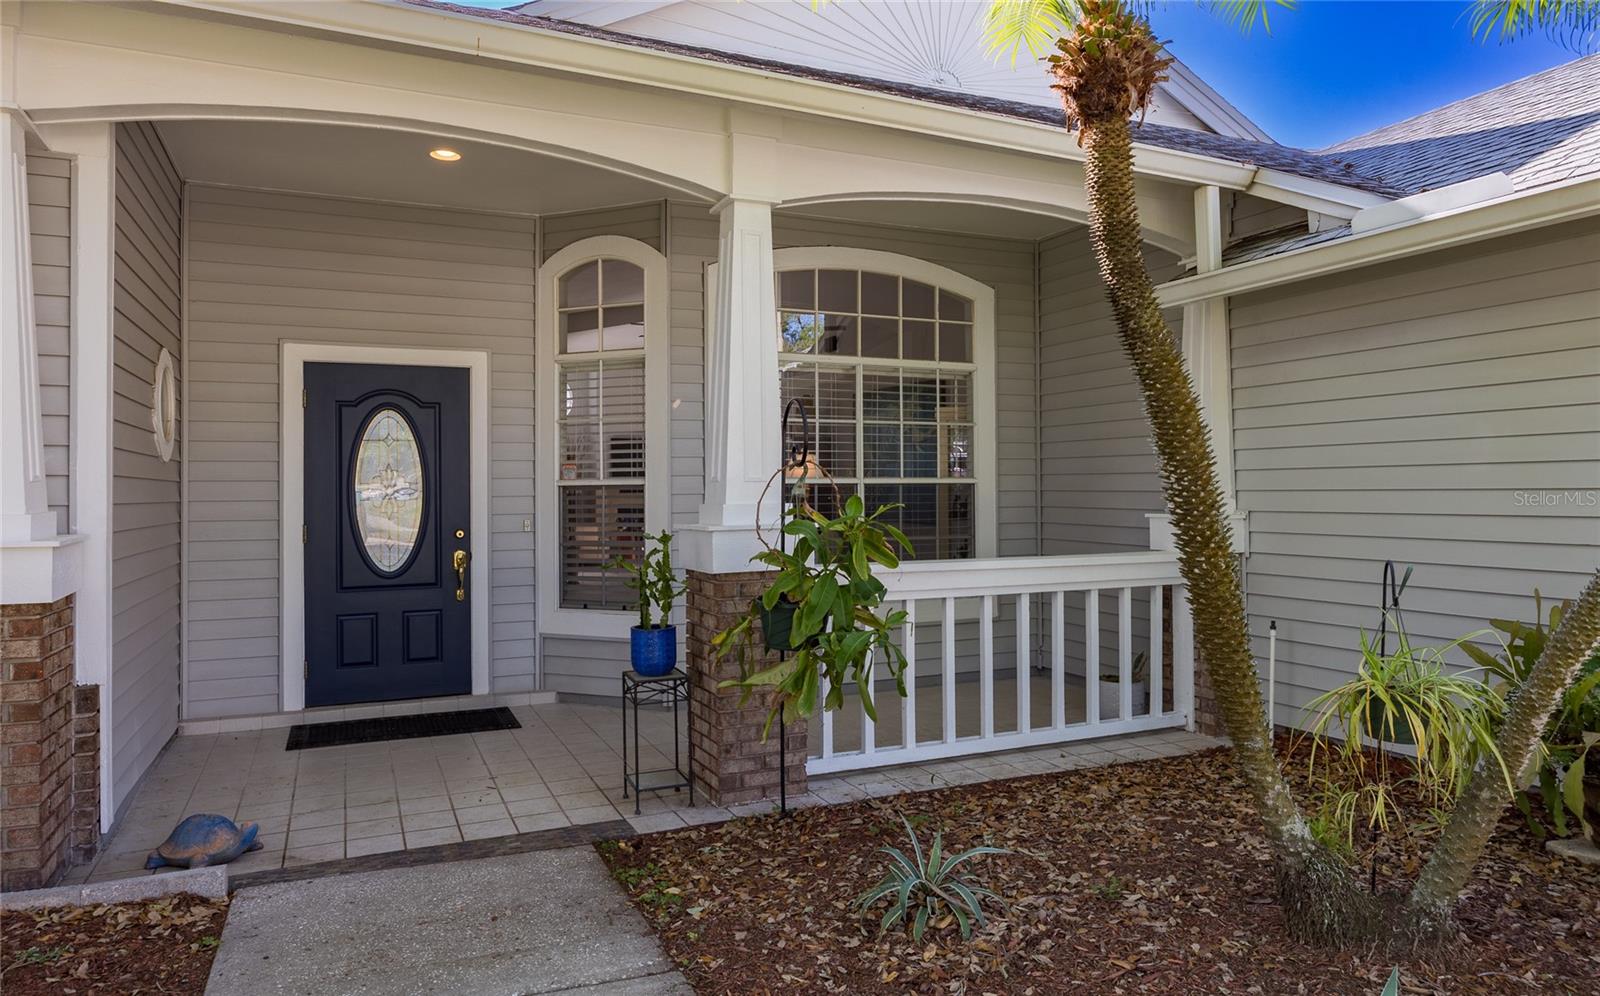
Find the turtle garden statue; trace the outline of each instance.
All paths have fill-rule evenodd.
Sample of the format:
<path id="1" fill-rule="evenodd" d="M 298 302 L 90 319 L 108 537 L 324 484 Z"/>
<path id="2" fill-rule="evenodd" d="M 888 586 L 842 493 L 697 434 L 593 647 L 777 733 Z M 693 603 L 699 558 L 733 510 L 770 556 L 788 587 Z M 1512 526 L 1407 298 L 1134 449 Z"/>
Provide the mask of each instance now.
<path id="1" fill-rule="evenodd" d="M 260 827 L 254 821 L 238 825 L 224 816 L 213 814 L 195 814 L 184 819 L 161 845 L 149 855 L 145 867 L 152 870 L 168 865 L 185 868 L 224 864 L 246 852 L 260 849 L 264 846 L 257 838 Z"/>

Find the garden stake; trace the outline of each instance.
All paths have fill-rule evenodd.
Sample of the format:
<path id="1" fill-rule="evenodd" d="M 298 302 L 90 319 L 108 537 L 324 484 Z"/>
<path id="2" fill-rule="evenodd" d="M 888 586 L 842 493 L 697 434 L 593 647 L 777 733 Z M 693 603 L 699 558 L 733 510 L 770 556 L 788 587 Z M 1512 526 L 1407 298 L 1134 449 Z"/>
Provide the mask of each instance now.
<path id="1" fill-rule="evenodd" d="M 792 413 L 798 413 L 801 424 L 801 436 L 799 444 L 791 448 L 780 469 L 780 475 L 786 478 L 791 470 L 798 470 L 800 475 L 794 487 L 795 491 L 804 488 L 810 437 L 810 423 L 804 404 L 798 399 L 791 399 L 784 407 L 780 428 L 780 437 L 786 441 L 789 437 L 789 421 Z M 779 779 L 780 801 L 780 815 L 785 818 L 791 816 L 787 807 L 787 759 L 786 728 L 782 709 L 778 715 L 780 768 Z M 786 552 L 786 533 L 782 527 L 783 516 L 781 513 L 778 541 L 780 551 Z M 790 501 L 791 489 L 784 488 L 783 504 Z M 786 659 L 787 651 L 779 651 L 779 661 Z"/>

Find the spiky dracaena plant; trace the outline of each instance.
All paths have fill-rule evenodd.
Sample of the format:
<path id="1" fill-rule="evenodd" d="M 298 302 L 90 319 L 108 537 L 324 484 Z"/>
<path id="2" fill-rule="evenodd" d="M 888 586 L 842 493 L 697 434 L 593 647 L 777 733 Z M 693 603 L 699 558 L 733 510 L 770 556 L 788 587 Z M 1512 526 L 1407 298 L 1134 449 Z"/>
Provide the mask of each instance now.
<path id="1" fill-rule="evenodd" d="M 1164 321 L 1144 258 L 1136 200 L 1130 119 L 1144 111 L 1170 63 L 1146 21 L 1121 0 L 994 0 L 985 25 L 995 49 L 1038 48 L 1040 38 L 1059 34 L 1047 65 L 1084 153 L 1090 243 L 1116 318 L 1122 344 L 1140 384 L 1193 615 L 1197 656 L 1210 677 L 1221 718 L 1273 850 L 1279 894 L 1290 931 L 1306 939 L 1333 942 L 1391 936 L 1418 939 L 1438 937 L 1451 929 L 1450 911 L 1507 798 L 1501 768 L 1485 761 L 1469 780 L 1462 801 L 1408 906 L 1414 926 L 1396 936 L 1387 907 L 1359 888 L 1346 864 L 1313 837 L 1276 760 L 1249 644 L 1242 592 L 1209 435 L 1174 336 Z M 1521 717 L 1508 720 L 1498 744 L 1507 769 L 1519 770 L 1563 689 L 1572 679 L 1600 629 L 1600 582 L 1588 587 L 1512 707 Z M 1264 0 L 1219 0 L 1209 6 L 1243 25 L 1266 19 Z"/>

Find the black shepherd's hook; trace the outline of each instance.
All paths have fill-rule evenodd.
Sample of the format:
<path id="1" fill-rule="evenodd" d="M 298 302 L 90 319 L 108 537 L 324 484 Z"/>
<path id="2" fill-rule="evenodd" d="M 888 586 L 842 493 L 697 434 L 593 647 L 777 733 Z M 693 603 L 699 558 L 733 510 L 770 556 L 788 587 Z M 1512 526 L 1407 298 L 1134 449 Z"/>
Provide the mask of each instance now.
<path id="1" fill-rule="evenodd" d="M 780 473 L 785 478 L 790 470 L 800 469 L 803 473 L 808 464 L 811 437 L 809 416 L 802 401 L 797 398 L 786 403 L 783 410 L 780 429 L 782 442 L 788 442 L 791 415 L 798 414 L 801 422 L 801 435 L 798 443 L 793 446 L 785 457 Z M 786 731 L 783 713 L 781 709 L 778 719 L 780 738 L 780 813 L 786 818 L 789 814 L 787 807 L 787 790 Z M 786 534 L 782 527 L 782 514 L 780 520 L 778 543 L 780 551 L 786 552 Z M 780 652 L 780 661 L 788 655 L 784 652 Z M 790 489 L 784 488 L 785 496 Z M 802 475 L 801 487 L 805 481 Z"/>
<path id="2" fill-rule="evenodd" d="M 1409 565 L 1397 583 L 1396 576 L 1396 567 L 1393 560 L 1385 561 L 1382 575 L 1380 605 L 1379 650 L 1381 656 L 1387 656 L 1387 635 L 1390 612 L 1394 613 L 1396 630 L 1402 630 L 1400 612 L 1400 600 L 1414 569 Z"/>

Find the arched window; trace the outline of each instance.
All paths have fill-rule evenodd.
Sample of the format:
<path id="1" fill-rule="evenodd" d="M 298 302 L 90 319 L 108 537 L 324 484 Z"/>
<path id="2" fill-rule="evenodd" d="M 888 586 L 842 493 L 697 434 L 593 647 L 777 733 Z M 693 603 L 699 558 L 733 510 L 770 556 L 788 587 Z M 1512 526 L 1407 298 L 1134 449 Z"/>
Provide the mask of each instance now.
<path id="1" fill-rule="evenodd" d="M 893 254 L 834 248 L 779 249 L 776 258 L 777 339 L 783 404 L 799 398 L 811 414 L 814 456 L 838 484 L 840 495 L 861 494 L 870 510 L 888 504 L 904 505 L 888 517 L 907 534 L 920 560 L 993 556 L 995 455 L 992 436 L 993 296 L 991 289 L 935 265 Z M 833 488 L 816 486 L 812 500 L 822 512 L 832 512 Z"/>
<path id="2" fill-rule="evenodd" d="M 668 439 L 660 427 L 668 422 L 666 268 L 664 257 L 639 241 L 618 237 L 595 237 L 569 246 L 551 257 L 541 272 L 537 361 L 539 387 L 539 544 L 541 627 L 545 632 L 618 635 L 636 608 L 635 593 L 625 587 L 626 571 L 610 566 L 617 558 L 636 560 L 642 555 L 644 536 L 664 528 L 670 497 L 666 491 Z"/>

